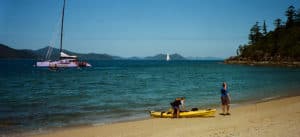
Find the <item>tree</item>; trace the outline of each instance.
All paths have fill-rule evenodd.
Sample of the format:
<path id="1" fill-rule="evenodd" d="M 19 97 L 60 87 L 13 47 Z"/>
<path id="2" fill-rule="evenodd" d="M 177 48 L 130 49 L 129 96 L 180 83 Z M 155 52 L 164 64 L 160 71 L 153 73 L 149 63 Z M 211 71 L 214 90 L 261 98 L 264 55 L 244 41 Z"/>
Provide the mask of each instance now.
<path id="1" fill-rule="evenodd" d="M 237 56 L 240 56 L 242 54 L 243 50 L 243 46 L 241 45 L 239 45 L 238 49 L 236 51 Z"/>
<path id="2" fill-rule="evenodd" d="M 266 36 L 267 32 L 267 27 L 264 19 L 263 26 L 263 35 Z"/>
<path id="3" fill-rule="evenodd" d="M 286 27 L 288 28 L 292 26 L 293 26 L 294 22 L 294 18 L 296 14 L 295 7 L 291 5 L 291 7 L 290 5 L 285 13 L 286 17 L 287 15 Z"/>
<path id="4" fill-rule="evenodd" d="M 261 24 L 257 22 L 251 26 L 250 30 L 249 39 L 249 44 L 244 45 L 240 45 L 236 51 L 237 57 L 232 59 L 238 60 L 249 61 L 274 61 L 278 62 L 285 61 L 300 61 L 300 9 L 296 10 L 293 6 L 289 6 L 285 14 L 287 18 L 286 22 L 279 18 L 274 21 L 275 28 L 276 27 L 274 31 L 267 32 L 267 26 L 265 21 Z"/>
<path id="5" fill-rule="evenodd" d="M 279 18 L 275 20 L 274 23 L 274 24 L 276 28 L 277 29 L 281 27 L 282 22 L 283 21 Z"/>
<path id="6" fill-rule="evenodd" d="M 258 42 L 262 37 L 263 36 L 261 32 L 260 33 L 260 29 L 259 22 L 256 22 L 255 26 L 254 24 L 253 26 L 250 30 L 249 39 L 249 44 L 256 44 L 256 42 Z"/>
<path id="7" fill-rule="evenodd" d="M 300 9 L 298 9 L 296 14 L 295 17 L 295 25 L 300 26 Z"/>

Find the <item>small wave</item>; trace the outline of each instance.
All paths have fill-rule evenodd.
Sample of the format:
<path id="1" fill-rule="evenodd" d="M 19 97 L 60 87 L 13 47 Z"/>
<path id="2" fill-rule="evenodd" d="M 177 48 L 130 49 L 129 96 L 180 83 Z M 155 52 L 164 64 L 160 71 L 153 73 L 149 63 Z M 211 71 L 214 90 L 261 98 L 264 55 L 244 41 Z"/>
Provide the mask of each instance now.
<path id="1" fill-rule="evenodd" d="M 261 99 L 261 101 L 267 101 L 275 99 L 280 98 L 280 96 L 271 96 L 273 97 L 269 97 Z"/>
<path id="2" fill-rule="evenodd" d="M 101 126 L 106 124 L 102 122 L 101 123 L 97 123 L 91 125 L 93 126 Z"/>

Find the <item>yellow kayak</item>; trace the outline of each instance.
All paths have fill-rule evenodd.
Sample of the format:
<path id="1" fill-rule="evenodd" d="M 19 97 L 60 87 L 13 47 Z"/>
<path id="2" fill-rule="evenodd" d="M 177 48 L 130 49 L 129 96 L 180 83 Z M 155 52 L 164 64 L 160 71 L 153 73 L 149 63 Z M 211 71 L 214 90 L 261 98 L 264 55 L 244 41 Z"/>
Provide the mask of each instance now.
<path id="1" fill-rule="evenodd" d="M 214 117 L 216 110 L 217 109 L 204 109 L 202 110 L 198 110 L 188 111 L 184 111 L 179 113 L 179 117 L 183 118 L 200 117 Z M 172 111 L 164 112 L 154 111 L 150 111 L 150 116 L 158 118 L 173 118 L 173 113 Z"/>

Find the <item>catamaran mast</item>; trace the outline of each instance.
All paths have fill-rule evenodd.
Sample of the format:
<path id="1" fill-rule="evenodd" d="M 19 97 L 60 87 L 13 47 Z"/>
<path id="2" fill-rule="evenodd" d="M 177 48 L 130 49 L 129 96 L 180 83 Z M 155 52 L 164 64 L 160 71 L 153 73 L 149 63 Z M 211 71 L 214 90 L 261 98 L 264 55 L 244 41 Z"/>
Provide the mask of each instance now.
<path id="1" fill-rule="evenodd" d="M 64 1 L 63 5 L 62 18 L 61 27 L 61 31 L 60 44 L 60 52 L 62 52 L 62 46 L 63 34 L 63 30 L 64 20 L 64 16 L 65 4 L 65 0 Z"/>

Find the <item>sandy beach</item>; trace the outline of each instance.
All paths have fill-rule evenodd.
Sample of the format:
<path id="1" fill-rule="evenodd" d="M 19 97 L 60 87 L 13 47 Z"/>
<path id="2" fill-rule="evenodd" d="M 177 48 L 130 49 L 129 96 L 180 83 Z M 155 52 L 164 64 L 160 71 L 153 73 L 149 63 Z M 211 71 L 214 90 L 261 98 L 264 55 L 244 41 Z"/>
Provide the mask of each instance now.
<path id="1" fill-rule="evenodd" d="M 221 111 L 219 109 L 215 117 L 211 118 L 191 118 L 171 119 L 153 118 L 144 120 L 127 122 L 96 126 L 92 126 L 68 128 L 53 131 L 41 134 L 31 135 L 33 137 L 300 137 L 300 96 L 291 97 L 244 105 L 233 107 L 230 116 L 224 116 L 217 114 Z"/>

